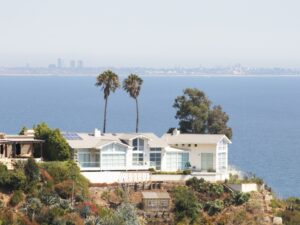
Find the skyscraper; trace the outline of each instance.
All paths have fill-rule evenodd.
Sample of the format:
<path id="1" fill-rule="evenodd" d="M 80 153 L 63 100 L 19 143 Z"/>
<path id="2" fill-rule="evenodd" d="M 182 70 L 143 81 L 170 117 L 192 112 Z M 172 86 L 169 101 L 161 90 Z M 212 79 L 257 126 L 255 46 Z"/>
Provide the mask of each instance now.
<path id="1" fill-rule="evenodd" d="M 77 68 L 83 68 L 83 61 L 82 60 L 78 60 L 77 64 Z"/>
<path id="2" fill-rule="evenodd" d="M 63 63 L 61 58 L 58 58 L 57 61 L 57 68 L 62 68 L 63 67 Z"/>
<path id="3" fill-rule="evenodd" d="M 70 68 L 74 69 L 76 67 L 76 63 L 75 60 L 71 60 L 70 63 Z"/>

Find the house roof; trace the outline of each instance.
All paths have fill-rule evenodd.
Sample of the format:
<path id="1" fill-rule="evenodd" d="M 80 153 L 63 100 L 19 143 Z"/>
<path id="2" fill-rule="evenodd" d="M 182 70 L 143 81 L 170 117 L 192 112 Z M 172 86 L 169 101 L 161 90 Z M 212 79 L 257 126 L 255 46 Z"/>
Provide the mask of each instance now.
<path id="1" fill-rule="evenodd" d="M 118 143 L 124 145 L 118 138 L 112 135 L 106 135 L 95 136 L 91 134 L 87 133 L 73 133 L 79 136 L 77 137 L 79 138 L 71 139 L 66 138 L 66 139 L 71 148 L 75 149 L 84 148 L 99 148 L 110 143 Z M 66 137 L 66 133 L 64 133 L 62 134 Z"/>
<path id="2" fill-rule="evenodd" d="M 170 196 L 168 192 L 142 192 L 142 195 L 143 199 L 170 199 Z"/>
<path id="3" fill-rule="evenodd" d="M 43 140 L 35 139 L 34 136 L 22 135 L 11 135 L 1 134 L 0 139 L 0 143 L 4 144 L 19 143 L 41 143 L 45 142 Z"/>
<path id="4" fill-rule="evenodd" d="M 171 134 L 167 133 L 162 136 L 162 140 L 163 138 L 167 143 L 168 144 L 217 144 L 219 141 L 224 140 L 228 143 L 232 143 L 231 142 L 225 135 L 221 134 Z"/>
<path id="5" fill-rule="evenodd" d="M 149 140 L 149 146 L 153 148 L 158 147 L 166 147 L 167 143 L 163 140 L 157 137 L 155 134 L 151 133 L 108 133 L 102 134 L 99 136 L 95 136 L 94 134 L 84 133 L 70 133 L 64 132 L 63 134 L 65 137 L 71 148 L 75 149 L 76 148 L 101 148 L 101 147 L 110 143 L 117 143 L 119 144 L 128 146 L 128 141 L 138 137 L 143 138 L 145 138 Z M 69 135 L 73 135 L 71 139 L 67 139 L 69 133 Z M 74 136 L 78 136 L 78 138 L 74 138 Z"/>

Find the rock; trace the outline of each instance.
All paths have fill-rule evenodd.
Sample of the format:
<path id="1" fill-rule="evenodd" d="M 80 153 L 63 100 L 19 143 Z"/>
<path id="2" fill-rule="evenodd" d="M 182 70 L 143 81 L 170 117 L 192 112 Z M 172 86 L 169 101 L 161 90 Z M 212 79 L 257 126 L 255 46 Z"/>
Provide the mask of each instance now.
<path id="1" fill-rule="evenodd" d="M 271 218 L 269 217 L 264 217 L 263 219 L 263 223 L 266 224 L 271 224 Z"/>
<path id="2" fill-rule="evenodd" d="M 276 225 L 282 225 L 283 223 L 282 218 L 280 217 L 274 217 L 273 220 L 273 224 Z"/>

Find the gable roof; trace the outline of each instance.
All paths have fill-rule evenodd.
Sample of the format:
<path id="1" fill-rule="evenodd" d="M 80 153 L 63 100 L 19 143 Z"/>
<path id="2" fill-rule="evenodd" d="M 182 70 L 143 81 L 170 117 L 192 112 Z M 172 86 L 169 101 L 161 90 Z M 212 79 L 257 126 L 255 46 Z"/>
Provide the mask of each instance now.
<path id="1" fill-rule="evenodd" d="M 82 148 L 100 148 L 108 144 L 113 143 L 117 143 L 125 146 L 129 146 L 127 142 L 135 138 L 143 138 L 148 139 L 148 143 L 150 147 L 151 148 L 160 147 L 162 148 L 167 146 L 166 142 L 160 138 L 159 138 L 153 133 L 108 133 L 102 134 L 99 136 L 94 136 L 93 134 L 85 133 L 73 133 L 77 135 L 78 135 L 78 139 L 66 139 L 71 148 L 75 149 Z M 68 133 L 64 132 L 63 135 Z"/>
<path id="2" fill-rule="evenodd" d="M 222 140 L 230 144 L 232 142 L 225 136 L 227 135 L 219 134 L 171 134 L 167 133 L 162 136 L 162 140 L 163 138 L 167 143 L 168 144 L 216 144 Z"/>

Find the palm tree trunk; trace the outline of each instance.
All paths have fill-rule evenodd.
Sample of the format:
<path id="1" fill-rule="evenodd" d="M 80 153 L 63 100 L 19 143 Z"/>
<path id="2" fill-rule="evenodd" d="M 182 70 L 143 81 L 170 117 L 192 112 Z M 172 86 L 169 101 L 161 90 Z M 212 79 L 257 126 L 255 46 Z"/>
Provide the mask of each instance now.
<path id="1" fill-rule="evenodd" d="M 107 109 L 107 105 L 108 97 L 106 97 L 105 100 L 104 117 L 103 128 L 103 133 L 107 132 L 106 131 L 106 121 Z"/>
<path id="2" fill-rule="evenodd" d="M 135 98 L 136 104 L 136 133 L 138 133 L 139 121 L 139 113 L 138 102 L 137 98 Z"/>

